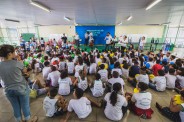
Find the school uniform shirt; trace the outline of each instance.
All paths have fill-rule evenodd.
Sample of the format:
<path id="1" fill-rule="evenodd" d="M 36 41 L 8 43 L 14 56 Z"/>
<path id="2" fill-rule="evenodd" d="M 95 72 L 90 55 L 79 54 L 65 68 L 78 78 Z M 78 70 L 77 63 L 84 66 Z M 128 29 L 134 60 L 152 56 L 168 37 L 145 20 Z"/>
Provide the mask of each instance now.
<path id="1" fill-rule="evenodd" d="M 184 76 L 177 75 L 176 77 L 178 82 L 179 82 L 181 87 L 184 88 Z"/>
<path id="2" fill-rule="evenodd" d="M 181 104 L 182 108 L 182 112 L 181 110 L 179 113 L 181 119 L 181 122 L 184 122 L 184 103 Z"/>
<path id="3" fill-rule="evenodd" d="M 49 67 L 44 67 L 42 71 L 43 78 L 46 80 L 48 76 L 48 74 L 51 72 L 51 68 Z"/>
<path id="4" fill-rule="evenodd" d="M 88 88 L 88 84 L 87 79 L 86 77 L 83 81 L 79 75 L 78 80 L 78 87 L 82 89 L 84 91 Z"/>
<path id="5" fill-rule="evenodd" d="M 175 88 L 175 86 L 176 76 L 168 74 L 166 76 L 165 74 L 166 80 L 166 84 L 167 88 Z"/>
<path id="6" fill-rule="evenodd" d="M 52 117 L 57 110 L 56 104 L 58 100 L 56 99 L 51 99 L 47 96 L 46 96 L 43 102 L 43 108 L 45 112 L 47 117 Z"/>
<path id="7" fill-rule="evenodd" d="M 59 64 L 59 68 L 60 72 L 61 70 L 65 70 L 66 66 L 66 62 L 60 62 Z"/>
<path id="8" fill-rule="evenodd" d="M 138 83 L 139 82 L 144 82 L 145 84 L 149 84 L 149 78 L 147 74 L 142 74 L 138 75 L 137 77 L 135 77 Z"/>
<path id="9" fill-rule="evenodd" d="M 166 80 L 165 76 L 156 76 L 153 80 L 152 79 L 153 83 L 157 83 L 154 85 L 156 85 L 156 89 L 159 91 L 165 91 L 166 87 Z"/>
<path id="10" fill-rule="evenodd" d="M 124 60 L 124 58 L 118 58 L 120 59 L 117 58 L 120 64 L 122 64 Z"/>
<path id="11" fill-rule="evenodd" d="M 90 64 L 89 70 L 89 74 L 92 74 L 97 72 L 97 64 L 95 63 L 91 63 L 93 64 Z"/>
<path id="12" fill-rule="evenodd" d="M 102 82 L 103 81 L 107 81 L 108 79 L 108 71 L 105 69 L 101 69 L 103 70 L 99 70 L 98 73 L 100 74 Z"/>
<path id="13" fill-rule="evenodd" d="M 67 77 L 63 79 L 59 78 L 58 82 L 59 86 L 58 94 L 62 95 L 66 95 L 70 94 L 70 85 L 72 85 L 72 83 L 71 78 Z"/>
<path id="14" fill-rule="evenodd" d="M 106 39 L 106 44 L 110 44 L 111 43 L 112 37 L 110 36 L 106 36 L 105 41 Z"/>
<path id="15" fill-rule="evenodd" d="M 113 86 L 114 83 L 120 83 L 122 87 L 122 93 L 124 93 L 124 87 L 123 87 L 125 84 L 124 80 L 122 78 L 118 77 L 119 78 L 111 78 L 107 81 Z"/>
<path id="16" fill-rule="evenodd" d="M 95 61 L 98 66 L 98 63 L 102 63 L 102 60 L 99 58 L 94 59 L 97 61 Z"/>
<path id="17" fill-rule="evenodd" d="M 75 77 L 79 77 L 79 71 L 84 69 L 84 65 L 76 65 L 75 68 Z"/>
<path id="18" fill-rule="evenodd" d="M 41 72 L 40 64 L 38 63 L 37 62 L 34 66 L 35 70 L 34 68 L 34 72 Z"/>
<path id="19" fill-rule="evenodd" d="M 122 75 L 123 77 L 128 78 L 129 76 L 129 70 L 127 69 L 122 68 Z"/>
<path id="20" fill-rule="evenodd" d="M 102 81 L 100 80 L 95 80 L 94 83 L 94 87 L 92 88 L 91 89 L 93 96 L 98 97 L 102 96 L 104 94 L 104 90 Z"/>
<path id="21" fill-rule="evenodd" d="M 49 72 L 47 79 L 48 80 L 52 81 L 51 82 L 51 84 L 53 87 L 57 87 L 58 85 L 58 81 L 60 77 L 60 72 L 58 71 L 54 71 L 50 73 Z"/>
<path id="22" fill-rule="evenodd" d="M 149 67 L 146 68 L 152 69 L 152 68 L 154 64 L 153 62 L 147 62 L 146 64 L 149 64 Z M 148 65 L 146 65 L 146 66 L 147 66 Z"/>
<path id="23" fill-rule="evenodd" d="M 104 111 L 106 117 L 111 120 L 114 121 L 118 121 L 122 119 L 123 115 L 122 109 L 123 105 L 125 108 L 128 104 L 127 101 L 123 95 L 119 95 L 118 93 L 117 98 L 117 102 L 114 107 L 113 105 L 112 105 L 110 101 L 110 97 L 111 93 L 107 93 L 105 96 L 104 100 L 107 101 L 107 104 Z"/>
<path id="24" fill-rule="evenodd" d="M 111 74 L 113 74 L 113 71 L 117 71 L 119 74 L 119 76 L 122 76 L 122 70 L 119 68 L 114 68 L 113 70 L 112 68 Z"/>
<path id="25" fill-rule="evenodd" d="M 68 62 L 67 65 L 68 69 L 68 73 L 71 74 L 75 73 L 74 72 L 74 66 L 75 68 L 74 62 Z"/>
<path id="26" fill-rule="evenodd" d="M 69 104 L 67 110 L 70 112 L 74 111 L 80 119 L 85 118 L 92 112 L 91 103 L 86 97 L 82 97 L 79 99 L 71 99 L 69 102 Z"/>
<path id="27" fill-rule="evenodd" d="M 135 102 L 135 106 L 138 108 L 143 109 L 148 109 L 152 106 L 151 105 L 152 96 L 150 92 L 141 92 L 139 93 L 134 93 L 131 99 L 131 101 Z"/>

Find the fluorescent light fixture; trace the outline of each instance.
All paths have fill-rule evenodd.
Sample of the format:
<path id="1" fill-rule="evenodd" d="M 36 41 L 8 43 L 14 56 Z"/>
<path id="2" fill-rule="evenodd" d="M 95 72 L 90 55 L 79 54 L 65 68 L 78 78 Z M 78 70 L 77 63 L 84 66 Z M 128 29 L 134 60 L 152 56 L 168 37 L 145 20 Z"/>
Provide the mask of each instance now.
<path id="1" fill-rule="evenodd" d="M 30 3 L 30 4 L 35 6 L 45 11 L 50 12 L 51 12 L 50 9 L 44 6 L 39 3 L 35 2 L 31 0 Z"/>
<path id="2" fill-rule="evenodd" d="M 66 21 L 70 21 L 72 20 L 68 17 L 64 16 L 64 18 Z"/>
<path id="3" fill-rule="evenodd" d="M 4 19 L 7 21 L 15 22 L 19 23 L 21 21 L 17 20 L 9 19 Z"/>
<path id="4" fill-rule="evenodd" d="M 157 4 L 163 0 L 156 0 L 154 1 L 146 7 L 146 10 L 148 10 L 155 6 Z"/>
<path id="5" fill-rule="evenodd" d="M 129 21 L 134 17 L 131 16 L 130 15 L 127 19 L 127 21 Z"/>

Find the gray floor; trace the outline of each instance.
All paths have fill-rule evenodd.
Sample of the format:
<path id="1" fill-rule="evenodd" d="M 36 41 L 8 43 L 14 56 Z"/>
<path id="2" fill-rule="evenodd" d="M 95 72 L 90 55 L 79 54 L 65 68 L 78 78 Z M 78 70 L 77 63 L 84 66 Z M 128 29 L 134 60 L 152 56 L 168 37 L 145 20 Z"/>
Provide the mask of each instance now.
<path id="1" fill-rule="evenodd" d="M 176 93 L 172 91 L 167 90 L 164 92 L 159 92 L 159 93 L 149 89 L 148 92 L 149 90 L 152 94 L 153 98 L 151 106 L 154 111 L 154 114 L 152 115 L 152 119 L 148 120 L 145 120 L 135 115 L 131 112 L 128 111 L 121 121 L 122 122 L 145 122 L 143 121 L 152 122 L 170 122 L 170 120 L 169 120 L 160 114 L 155 107 L 155 103 L 156 101 L 160 103 L 162 105 L 169 105 L 170 100 L 171 96 L 175 95 Z M 59 117 L 53 118 L 49 118 L 45 117 L 45 114 L 42 107 L 42 103 L 45 96 L 41 96 L 36 99 L 31 99 L 30 105 L 31 107 L 31 113 L 33 116 L 35 115 L 39 117 L 39 118 L 38 122 L 60 122 L 61 119 L 65 117 L 65 115 Z M 11 106 L 9 102 L 3 94 L 3 90 L 1 87 L 0 92 L 0 122 L 15 122 L 13 115 L 13 111 Z M 111 122 L 105 116 L 102 108 L 93 107 L 93 111 L 92 112 L 87 118 L 82 120 L 78 119 L 76 115 L 73 112 L 69 120 L 69 122 L 78 122 L 82 121 L 87 122 Z M 125 91 L 129 92 L 133 92 L 133 88 L 125 81 L 126 83 L 125 87 Z M 37 78 L 41 80 L 42 78 L 41 74 L 37 75 L 32 74 L 31 77 L 32 79 L 36 79 Z M 72 95 L 70 95 L 65 98 L 69 100 L 72 98 Z M 99 100 L 103 98 L 101 98 L 94 98 L 94 100 Z M 90 76 L 87 77 L 92 80 L 93 78 Z M 87 93 L 87 94 L 91 96 L 91 93 Z"/>

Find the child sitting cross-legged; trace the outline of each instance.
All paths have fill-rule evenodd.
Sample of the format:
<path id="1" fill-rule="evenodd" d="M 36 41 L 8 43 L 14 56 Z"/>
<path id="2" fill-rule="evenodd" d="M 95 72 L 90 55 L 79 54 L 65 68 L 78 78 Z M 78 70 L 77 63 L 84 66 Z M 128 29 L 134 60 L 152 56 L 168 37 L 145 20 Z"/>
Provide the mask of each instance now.
<path id="1" fill-rule="evenodd" d="M 73 90 L 72 81 L 70 77 L 68 77 L 68 75 L 67 71 L 61 71 L 61 73 L 60 77 L 58 81 L 59 87 L 58 94 L 63 95 L 69 95 L 72 90 Z"/>
<path id="2" fill-rule="evenodd" d="M 88 87 L 87 77 L 85 75 L 83 70 L 80 70 L 79 73 L 79 77 L 77 78 L 76 79 L 73 85 L 79 87 L 77 88 L 81 88 L 84 92 Z"/>
<path id="3" fill-rule="evenodd" d="M 66 100 L 61 96 L 57 95 L 58 91 L 56 88 L 51 88 L 48 94 L 48 96 L 46 96 L 43 102 L 43 108 L 45 112 L 47 117 L 52 117 L 61 115 L 67 111 L 67 108 L 68 104 Z"/>
<path id="4" fill-rule="evenodd" d="M 158 70 L 158 75 L 160 76 L 156 76 L 153 80 L 152 78 L 152 83 L 149 83 L 149 87 L 154 90 L 157 91 L 165 91 L 166 87 L 166 79 L 164 75 L 165 75 L 164 71 L 162 70 Z"/>
<path id="5" fill-rule="evenodd" d="M 103 84 L 103 82 L 100 79 L 101 77 L 100 74 L 98 73 L 95 75 L 96 79 L 91 87 L 92 87 L 91 90 L 94 97 L 99 97 L 102 96 L 104 94 L 105 86 Z M 93 86 L 93 87 L 92 86 Z"/>
<path id="6" fill-rule="evenodd" d="M 68 112 L 64 121 L 66 122 L 70 116 L 72 111 L 74 111 L 77 115 L 79 119 L 83 119 L 87 117 L 92 111 L 92 109 L 91 104 L 92 104 L 98 107 L 101 107 L 101 103 L 98 103 L 94 101 L 88 97 L 88 98 L 83 96 L 84 92 L 82 89 L 78 88 L 75 89 L 73 94 L 74 98 L 69 101 L 68 108 L 67 107 Z"/>
<path id="7" fill-rule="evenodd" d="M 147 84 L 143 82 L 139 82 L 137 86 L 137 88 L 139 92 L 140 93 L 134 93 L 131 99 L 131 103 L 130 101 L 129 104 L 130 110 L 131 110 L 137 115 L 145 119 L 150 119 L 153 112 L 152 108 L 151 110 L 151 105 L 152 95 L 151 93 L 146 91 L 148 89 L 148 85 Z"/>

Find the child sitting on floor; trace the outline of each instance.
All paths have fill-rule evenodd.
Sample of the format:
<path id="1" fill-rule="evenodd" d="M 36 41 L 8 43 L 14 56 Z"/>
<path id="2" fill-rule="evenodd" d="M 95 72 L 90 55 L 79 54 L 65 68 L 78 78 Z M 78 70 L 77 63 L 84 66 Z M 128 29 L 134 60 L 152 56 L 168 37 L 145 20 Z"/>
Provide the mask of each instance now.
<path id="1" fill-rule="evenodd" d="M 85 77 L 84 72 L 85 71 L 80 70 L 79 73 L 79 77 L 75 80 L 74 85 L 74 86 L 78 86 L 77 87 L 82 89 L 84 92 L 88 87 L 87 77 Z"/>
<path id="2" fill-rule="evenodd" d="M 104 90 L 105 90 L 104 86 L 101 80 L 100 79 L 101 77 L 99 73 L 98 73 L 95 75 L 96 79 L 93 84 L 94 84 L 92 88 L 91 87 L 91 91 L 94 97 L 99 97 L 103 95 L 104 94 Z"/>
<path id="3" fill-rule="evenodd" d="M 149 87 L 154 90 L 157 91 L 165 91 L 166 87 L 166 79 L 164 75 L 165 75 L 164 71 L 162 70 L 158 70 L 158 75 L 160 76 L 156 76 L 154 79 L 150 80 L 153 82 L 151 83 L 149 83 Z"/>
<path id="4" fill-rule="evenodd" d="M 148 85 L 143 82 L 139 82 L 139 84 L 137 85 L 139 92 L 140 93 L 134 93 L 131 99 L 131 101 L 129 105 L 131 109 L 136 115 L 140 116 L 145 119 L 151 119 L 151 115 L 153 112 L 153 110 L 151 108 L 151 103 L 152 97 L 151 93 L 146 91 L 148 89 Z"/>
<path id="5" fill-rule="evenodd" d="M 100 67 L 100 70 L 97 72 L 100 74 L 102 82 L 107 82 L 108 78 L 108 72 L 105 68 L 105 66 L 106 65 L 102 64 L 98 67 Z"/>
<path id="6" fill-rule="evenodd" d="M 60 72 L 58 70 L 57 71 L 55 66 L 51 66 L 51 68 L 52 72 L 48 74 L 47 81 L 48 85 L 53 87 L 57 87 L 58 85 L 58 81 L 60 76 Z"/>
<path id="7" fill-rule="evenodd" d="M 51 71 L 50 62 L 46 61 L 45 63 L 44 61 L 44 67 L 42 72 L 43 78 L 46 82 L 48 75 Z"/>
<path id="8" fill-rule="evenodd" d="M 68 77 L 68 75 L 67 71 L 62 71 L 60 77 L 58 81 L 59 85 L 59 87 L 58 94 L 63 95 L 69 95 L 73 87 L 72 85 L 72 81 L 70 77 Z"/>
<path id="9" fill-rule="evenodd" d="M 37 93 L 37 97 L 38 96 L 45 94 L 49 91 L 49 87 L 45 87 L 45 85 L 42 85 L 40 81 L 41 80 L 36 79 L 38 80 L 33 81 L 32 88 L 34 91 L 35 89 Z"/>
<path id="10" fill-rule="evenodd" d="M 51 88 L 53 89 L 50 89 L 48 96 L 46 96 L 43 102 L 43 108 L 45 112 L 47 117 L 52 117 L 56 116 L 61 115 L 67 111 L 67 105 L 68 107 L 67 103 L 68 104 L 66 100 L 61 96 L 57 95 L 58 92 L 56 88 Z"/>
<path id="11" fill-rule="evenodd" d="M 179 89 L 183 89 L 184 87 L 184 68 L 181 68 L 177 70 L 177 74 L 176 79 L 177 77 L 176 83 L 176 87 Z"/>
<path id="12" fill-rule="evenodd" d="M 73 57 L 68 57 L 67 67 L 68 71 L 69 76 L 70 75 L 74 74 L 74 70 L 75 66 L 73 61 L 72 58 Z"/>
<path id="13" fill-rule="evenodd" d="M 120 83 L 116 83 L 114 84 L 113 85 L 113 91 L 109 93 L 106 94 L 104 98 L 106 105 L 104 105 L 105 109 L 104 112 L 106 117 L 111 120 L 113 121 L 117 121 L 121 120 L 124 115 L 125 114 L 127 110 L 127 106 L 128 104 L 126 98 L 121 94 L 122 90 L 122 89 L 121 85 L 122 86 Z"/>
<path id="14" fill-rule="evenodd" d="M 93 104 L 97 106 L 98 107 L 102 106 L 101 105 L 100 103 L 97 103 L 88 98 L 83 96 L 84 92 L 82 89 L 78 88 L 76 88 L 73 94 L 74 98 L 75 99 L 71 99 L 69 102 L 68 109 L 67 108 L 68 112 L 64 121 L 67 121 L 69 117 L 70 116 L 72 111 L 73 111 L 77 114 L 78 118 L 83 119 L 87 117 L 92 111 L 91 103 L 92 104 Z"/>
<path id="15" fill-rule="evenodd" d="M 175 88 L 176 76 L 174 75 L 175 71 L 175 69 L 174 68 L 170 68 L 169 70 L 169 74 L 167 74 L 165 75 L 166 79 L 166 84 L 168 89 L 174 89 Z"/>

